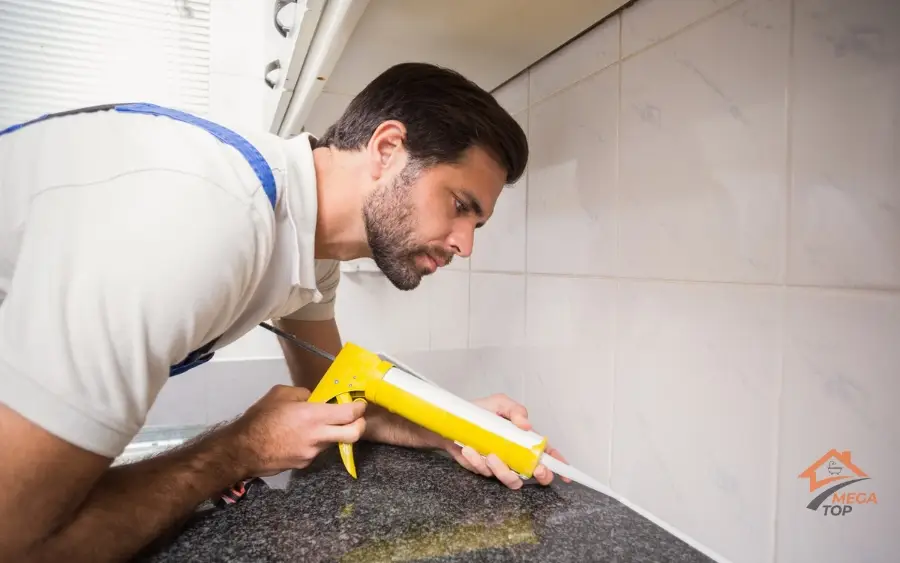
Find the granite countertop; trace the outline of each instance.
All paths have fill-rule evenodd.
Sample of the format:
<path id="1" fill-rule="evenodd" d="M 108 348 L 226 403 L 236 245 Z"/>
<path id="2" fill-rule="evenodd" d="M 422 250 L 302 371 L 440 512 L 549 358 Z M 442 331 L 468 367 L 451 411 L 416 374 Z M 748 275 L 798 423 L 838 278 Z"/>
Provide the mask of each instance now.
<path id="1" fill-rule="evenodd" d="M 335 447 L 322 454 L 309 469 L 292 472 L 284 490 L 259 484 L 234 506 L 200 509 L 172 540 L 165 540 L 140 562 L 258 561 L 349 562 L 406 561 L 452 562 L 468 561 L 613 562 L 708 562 L 712 560 L 613 499 L 574 483 L 565 483 L 557 478 L 549 488 L 530 483 L 518 491 L 509 490 L 499 482 L 470 473 L 444 454 L 360 442 L 354 447 L 359 478 L 354 480 L 346 473 Z"/>

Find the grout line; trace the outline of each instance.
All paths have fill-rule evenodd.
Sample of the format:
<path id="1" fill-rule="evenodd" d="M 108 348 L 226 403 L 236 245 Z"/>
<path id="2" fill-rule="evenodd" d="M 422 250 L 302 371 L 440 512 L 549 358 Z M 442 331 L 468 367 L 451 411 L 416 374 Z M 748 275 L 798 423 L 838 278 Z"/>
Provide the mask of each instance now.
<path id="1" fill-rule="evenodd" d="M 723 13 L 743 3 L 745 0 L 736 0 L 731 3 L 721 7 L 706 15 L 682 27 L 675 30 L 652 43 L 641 48 L 627 55 L 620 54 L 622 62 L 627 60 L 665 43 L 680 35 L 701 25 Z"/>
<path id="2" fill-rule="evenodd" d="M 528 269 L 529 215 L 529 204 L 531 188 L 530 175 L 530 166 L 526 166 L 524 174 L 525 186 L 525 215 L 524 219 L 525 223 L 524 228 L 524 273 L 528 273 Z M 525 121 L 526 137 L 530 138 L 532 123 L 530 96 L 530 87 L 531 75 L 529 70 L 527 83 L 526 98 Z"/>
<path id="3" fill-rule="evenodd" d="M 784 415 L 783 410 L 783 402 L 787 343 L 788 333 L 788 298 L 787 291 L 783 291 L 780 296 L 780 311 L 781 321 L 779 343 L 779 368 L 775 399 L 776 412 L 775 412 L 774 435 L 773 443 L 775 451 L 773 467 L 773 487 L 772 498 L 774 499 L 771 523 L 772 528 L 771 561 L 775 563 L 777 555 L 779 492 L 780 482 L 779 478 L 780 468 L 781 436 L 782 420 Z"/>
<path id="4" fill-rule="evenodd" d="M 528 295 L 529 285 L 528 266 L 529 199 L 530 187 L 530 165 L 525 168 L 525 190 L 524 245 L 524 262 L 523 260 L 524 278 L 523 313 L 523 329 L 522 342 L 527 347 L 529 342 L 528 333 Z M 527 70 L 526 93 L 526 100 L 525 119 L 526 137 L 530 138 L 532 117 L 531 119 L 531 70 Z M 524 401 L 525 391 L 525 370 L 521 370 L 519 374 L 519 397 Z"/>
<path id="5" fill-rule="evenodd" d="M 610 19 L 619 15 L 625 9 L 631 6 L 637 0 L 631 0 L 608 14 L 573 36 L 558 46 L 542 56 L 506 80 L 495 87 L 490 93 L 493 95 L 500 89 L 516 80 L 524 73 L 528 72 L 542 63 L 548 60 L 556 54 L 562 51 L 582 37 L 590 33 L 597 28 L 601 26 Z"/>
<path id="6" fill-rule="evenodd" d="M 793 186 L 794 182 L 793 173 L 793 134 L 792 115 L 794 110 L 792 100 L 794 88 L 794 73 L 793 69 L 794 51 L 794 35 L 795 9 L 794 0 L 789 0 L 788 31 L 787 76 L 785 92 L 785 139 L 786 143 L 785 182 L 785 200 L 784 231 L 785 239 L 783 263 L 783 279 L 786 286 L 790 282 L 791 244 L 793 228 L 791 217 L 792 213 Z"/>
<path id="7" fill-rule="evenodd" d="M 466 331 L 466 349 L 472 349 L 471 343 L 472 311 L 472 294 L 473 290 L 472 285 L 472 276 L 473 272 L 471 268 L 471 264 L 469 264 L 469 268 L 467 272 L 467 282 L 468 286 L 467 297 L 467 308 Z"/>
<path id="8" fill-rule="evenodd" d="M 615 237 L 613 266 L 615 271 L 619 272 L 620 254 L 619 239 L 620 217 L 620 194 L 621 190 L 620 173 L 620 161 L 621 157 L 620 142 L 622 103 L 622 65 L 621 61 L 623 29 L 622 18 L 620 14 L 618 31 L 617 76 L 618 87 L 616 125 L 616 172 L 614 190 Z M 611 365 L 609 430 L 608 475 L 610 488 L 612 488 L 614 460 L 616 397 L 618 335 L 619 331 L 618 317 L 619 313 L 619 303 L 621 296 L 621 281 L 616 279 L 613 303 L 612 352 Z"/>
<path id="9" fill-rule="evenodd" d="M 539 98 L 533 102 L 529 101 L 531 103 L 536 106 L 548 101 L 553 98 L 563 94 L 573 89 L 584 82 L 593 78 L 594 77 L 620 63 L 618 59 L 609 64 L 587 74 L 582 77 L 577 79 L 561 88 Z"/>
<path id="10" fill-rule="evenodd" d="M 621 260 L 620 237 L 622 189 L 621 178 L 621 160 L 622 156 L 621 143 L 622 117 L 623 77 L 623 63 L 618 59 L 617 64 L 617 103 L 615 145 L 616 153 L 613 207 L 614 219 L 614 249 L 613 270 L 617 275 L 621 270 Z M 620 17 L 619 32 L 619 47 L 618 58 L 621 59 L 622 47 L 622 26 Z"/>
<path id="11" fill-rule="evenodd" d="M 434 301 L 434 296 L 435 284 L 430 284 L 425 288 L 427 292 L 424 298 L 426 301 L 426 327 L 428 334 L 428 339 L 427 350 L 433 350 L 432 341 L 433 326 L 432 322 L 434 317 L 432 308 Z"/>
<path id="12" fill-rule="evenodd" d="M 660 45 L 665 43 L 686 32 L 743 3 L 745 0 L 738 0 L 728 5 L 724 6 L 705 16 L 683 27 L 678 29 L 656 41 L 629 54 L 624 57 L 621 47 L 621 39 L 619 54 L 617 61 L 594 71 L 559 89 L 537 100 L 528 100 L 532 104 L 537 105 L 561 94 L 581 83 L 608 69 L 614 64 L 621 64 Z M 601 24 L 615 15 L 619 16 L 621 38 L 622 14 L 632 5 L 629 3 L 618 10 L 599 23 Z M 524 70 L 530 71 L 546 59 L 542 58 Z"/>
<path id="13" fill-rule="evenodd" d="M 782 426 L 784 415 L 784 390 L 786 374 L 786 359 L 789 334 L 788 296 L 792 229 L 791 221 L 793 174 L 793 133 L 792 120 L 793 106 L 792 102 L 794 73 L 793 72 L 796 0 L 790 0 L 788 10 L 787 80 L 785 91 L 786 181 L 784 240 L 783 290 L 780 296 L 781 302 L 781 322 L 779 343 L 780 361 L 775 403 L 776 408 L 774 428 L 773 487 L 773 511 L 771 521 L 771 562 L 777 561 L 778 551 L 778 514 L 780 503 L 780 473 Z"/>
<path id="14" fill-rule="evenodd" d="M 616 392 L 617 386 L 618 364 L 619 359 L 617 352 L 619 348 L 619 304 L 622 296 L 621 287 L 621 282 L 617 281 L 615 287 L 613 304 L 612 337 L 612 346 L 610 394 L 610 411 L 609 418 L 610 422 L 609 439 L 608 467 L 609 485 L 613 489 L 613 472 L 616 418 Z"/>
<path id="15" fill-rule="evenodd" d="M 532 102 L 534 105 L 538 105 L 570 90 L 581 83 L 590 79 L 621 62 L 618 55 L 615 60 L 606 65 L 592 71 L 555 90 L 553 90 Z"/>
<path id="16" fill-rule="evenodd" d="M 784 288 L 788 290 L 804 289 L 831 292 L 870 293 L 896 295 L 900 294 L 900 287 L 852 286 L 833 286 L 810 284 L 787 284 L 779 282 L 748 282 L 724 280 L 707 280 L 670 278 L 658 277 L 658 278 L 593 274 L 542 272 L 521 272 L 485 269 L 472 272 L 480 274 L 499 274 L 511 276 L 526 275 L 530 276 L 623 281 L 642 283 L 656 283 L 696 285 L 731 286 L 750 288 Z"/>

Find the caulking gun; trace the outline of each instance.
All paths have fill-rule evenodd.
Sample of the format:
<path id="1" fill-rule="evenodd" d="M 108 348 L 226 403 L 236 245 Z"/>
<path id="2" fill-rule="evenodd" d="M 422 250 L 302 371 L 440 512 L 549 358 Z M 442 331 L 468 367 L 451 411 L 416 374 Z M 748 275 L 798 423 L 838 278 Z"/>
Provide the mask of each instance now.
<path id="1" fill-rule="evenodd" d="M 532 431 L 523 430 L 508 420 L 453 394 L 383 354 L 376 354 L 352 343 L 346 343 L 338 354 L 334 356 L 281 330 L 262 322 L 261 326 L 294 344 L 332 362 L 320 382 L 312 392 L 308 401 L 340 404 L 355 401 L 369 402 L 407 419 L 452 441 L 461 446 L 469 446 L 483 456 L 493 453 L 524 479 L 530 479 L 539 464 L 554 472 L 614 498 L 618 498 L 610 489 L 578 470 L 544 452 L 547 445 L 547 438 Z M 338 448 L 345 467 L 353 478 L 357 477 L 352 445 L 341 443 Z"/>

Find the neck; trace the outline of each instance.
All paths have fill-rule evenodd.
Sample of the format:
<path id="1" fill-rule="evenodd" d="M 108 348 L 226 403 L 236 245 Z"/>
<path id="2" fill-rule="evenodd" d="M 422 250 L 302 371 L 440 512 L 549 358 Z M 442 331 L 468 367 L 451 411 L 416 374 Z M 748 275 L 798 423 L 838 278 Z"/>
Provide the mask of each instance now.
<path id="1" fill-rule="evenodd" d="M 371 256 L 367 239 L 362 211 L 364 194 L 361 189 L 364 169 L 364 163 L 358 154 L 338 151 L 328 147 L 323 147 L 313 150 L 315 168 L 318 200 L 317 221 L 315 239 L 315 254 L 317 259 L 349 260 Z"/>

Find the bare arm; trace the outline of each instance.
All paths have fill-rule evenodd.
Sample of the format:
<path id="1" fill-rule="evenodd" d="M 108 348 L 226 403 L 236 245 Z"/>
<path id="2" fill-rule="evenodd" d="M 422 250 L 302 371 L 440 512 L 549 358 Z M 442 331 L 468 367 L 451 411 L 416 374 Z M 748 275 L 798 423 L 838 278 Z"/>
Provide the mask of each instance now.
<path id="1" fill-rule="evenodd" d="M 367 429 L 363 439 L 370 441 L 410 447 L 435 448 L 446 449 L 451 444 L 438 435 L 423 428 L 376 405 L 370 405 L 367 411 Z M 330 365 L 329 361 L 303 349 L 283 339 L 279 339 L 294 385 L 307 388 L 311 391 L 316 387 Z M 343 345 L 335 319 L 320 321 L 308 321 L 292 319 L 280 319 L 276 323 L 279 328 L 336 356 Z"/>
<path id="2" fill-rule="evenodd" d="M 303 468 L 332 442 L 356 442 L 364 432 L 363 404 L 327 405 L 306 403 L 309 391 L 278 385 L 234 422 L 214 429 L 182 447 L 155 458 L 109 469 L 110 459 L 77 448 L 41 429 L 5 406 L 0 405 L 0 449 L 4 454 L 0 477 L 0 560 L 28 563 L 65 561 L 69 563 L 117 561 L 130 558 L 151 542 L 181 522 L 202 502 L 243 478 L 270 475 L 292 468 Z"/>
<path id="3" fill-rule="evenodd" d="M 315 388 L 330 365 L 330 361 L 301 348 L 282 338 L 278 338 L 284 354 L 290 373 L 292 381 L 295 386 L 307 388 L 311 391 Z M 290 319 L 280 319 L 274 322 L 277 327 L 293 335 L 299 339 L 334 355 L 341 351 L 342 343 L 335 319 L 320 321 L 309 321 Z"/>
<path id="4" fill-rule="evenodd" d="M 5 460 L 0 466 L 0 514 L 4 514 L 0 528 L 0 559 L 12 561 L 110 561 L 129 557 L 187 515 L 204 500 L 243 477 L 245 469 L 240 463 L 236 445 L 226 433 L 218 431 L 172 454 L 108 470 L 111 460 L 83 450 L 55 437 L 4 406 L 0 406 L 0 433 Z"/>

